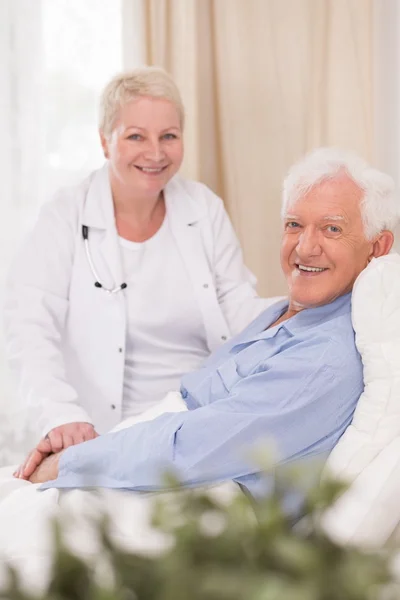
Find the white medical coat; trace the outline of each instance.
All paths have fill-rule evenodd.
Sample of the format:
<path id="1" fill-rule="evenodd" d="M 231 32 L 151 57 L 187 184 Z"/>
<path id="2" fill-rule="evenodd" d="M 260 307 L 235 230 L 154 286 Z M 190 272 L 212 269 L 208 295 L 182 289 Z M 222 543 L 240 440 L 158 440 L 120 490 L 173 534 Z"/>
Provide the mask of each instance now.
<path id="1" fill-rule="evenodd" d="M 11 366 L 16 373 L 19 390 L 31 427 L 44 434 L 59 425 L 70 422 L 91 422 L 99 433 L 108 431 L 122 419 L 122 407 L 126 328 L 126 307 L 124 293 L 109 294 L 94 286 L 94 278 L 89 266 L 82 235 L 82 225 L 88 226 L 91 257 L 103 284 L 111 289 L 124 281 L 107 164 L 80 184 L 59 192 L 54 200 L 44 205 L 34 228 L 19 252 L 10 271 L 4 313 L 7 352 Z M 260 299 L 255 292 L 255 278 L 244 265 L 239 244 L 221 200 L 203 184 L 174 177 L 165 188 L 165 201 L 171 230 L 187 270 L 202 316 L 210 352 L 238 332 L 270 304 L 271 300 Z"/>

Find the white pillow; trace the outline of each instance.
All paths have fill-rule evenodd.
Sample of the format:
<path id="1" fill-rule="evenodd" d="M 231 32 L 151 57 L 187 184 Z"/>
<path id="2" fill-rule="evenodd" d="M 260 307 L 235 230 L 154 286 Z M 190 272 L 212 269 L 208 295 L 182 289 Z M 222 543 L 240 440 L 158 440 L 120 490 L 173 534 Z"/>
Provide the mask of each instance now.
<path id="1" fill-rule="evenodd" d="M 381 450 L 400 434 L 400 254 L 395 253 L 373 260 L 359 276 L 354 285 L 352 297 L 352 319 L 356 337 L 356 344 L 363 361 L 365 387 L 357 405 L 352 424 L 347 429 L 328 459 L 328 467 L 333 473 L 351 481 L 368 466 Z"/>
<path id="2" fill-rule="evenodd" d="M 352 298 L 352 318 L 356 336 L 356 345 L 363 359 L 365 388 L 358 403 L 352 424 L 348 428 L 332 452 L 327 463 L 327 472 L 351 482 L 350 488 L 324 517 L 324 526 L 331 535 L 342 542 L 368 546 L 380 546 L 387 541 L 400 522 L 400 299 L 400 256 L 394 253 L 387 256 L 372 260 L 369 266 L 361 273 L 354 286 Z"/>
<path id="3" fill-rule="evenodd" d="M 342 543 L 351 544 L 370 548 L 383 546 L 396 531 L 400 522 L 400 436 L 398 436 L 383 449 L 377 456 L 353 481 L 349 489 L 323 517 L 322 522 L 325 529 L 333 538 Z"/>

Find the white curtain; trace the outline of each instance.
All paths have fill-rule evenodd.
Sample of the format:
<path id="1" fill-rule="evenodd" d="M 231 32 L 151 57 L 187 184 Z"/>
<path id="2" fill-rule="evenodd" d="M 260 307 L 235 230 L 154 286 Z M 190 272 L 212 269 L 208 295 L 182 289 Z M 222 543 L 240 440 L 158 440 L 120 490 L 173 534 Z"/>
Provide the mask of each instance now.
<path id="1" fill-rule="evenodd" d="M 68 0 L 0 0 L 0 204 L 0 307 L 4 296 L 4 282 L 11 258 L 27 228 L 31 226 L 40 206 L 59 187 L 71 184 L 102 164 L 103 160 L 97 129 L 97 107 L 99 93 L 109 78 L 122 68 L 122 13 L 120 0 L 81 0 L 75 3 Z M 19 425 L 22 421 L 11 376 L 6 365 L 2 329 L 0 324 L 0 376 L 2 384 L 0 395 L 0 464 L 12 460 L 11 452 L 18 447 L 20 457 L 31 444 L 27 436 L 22 440 Z"/>
<path id="2" fill-rule="evenodd" d="M 42 92 L 42 77 L 41 0 L 1 0 L 0 5 L 0 171 L 0 302 L 2 306 L 4 294 L 5 277 L 9 267 L 9 262 L 19 243 L 27 221 L 40 202 L 44 153 L 44 138 Z M 15 424 L 17 418 L 12 384 L 4 358 L 4 343 L 0 326 L 0 464 L 9 462 L 16 457 L 12 455 L 18 441 L 18 429 Z"/>
<path id="3" fill-rule="evenodd" d="M 125 0 L 125 36 L 130 36 L 127 42 L 125 56 L 127 67 L 131 62 L 129 39 L 141 44 L 145 63 L 162 65 L 173 75 L 181 90 L 187 113 L 185 137 L 186 152 L 183 174 L 201 180 L 222 195 L 242 244 L 247 264 L 258 276 L 260 293 L 273 296 L 286 290 L 279 265 L 281 184 L 284 174 L 292 163 L 314 146 L 333 145 L 351 148 L 370 159 L 373 145 L 372 41 L 372 0 Z M 139 28 L 146 34 L 136 35 Z"/>
<path id="4" fill-rule="evenodd" d="M 375 131 L 374 160 L 378 167 L 382 169 L 392 176 L 396 182 L 398 193 L 400 193 L 400 4 L 399 0 L 374 0 L 374 117 Z M 396 234 L 395 248 L 400 253 L 400 227 Z"/>
<path id="5" fill-rule="evenodd" d="M 6 211 L 28 205 L 37 205 L 40 197 L 44 147 L 43 107 L 42 100 L 43 78 L 41 0 L 1 0 L 0 5 L 0 129 L 1 134 L 0 155 L 2 176 L 0 201 L 1 209 Z"/>

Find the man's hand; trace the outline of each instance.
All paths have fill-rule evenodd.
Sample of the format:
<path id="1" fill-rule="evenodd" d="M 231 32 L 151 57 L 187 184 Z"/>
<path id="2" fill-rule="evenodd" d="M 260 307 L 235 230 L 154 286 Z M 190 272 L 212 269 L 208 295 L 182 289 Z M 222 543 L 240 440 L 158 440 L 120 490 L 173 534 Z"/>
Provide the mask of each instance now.
<path id="1" fill-rule="evenodd" d="M 36 447 L 28 456 L 24 462 L 17 470 L 14 474 L 15 477 L 28 480 L 44 459 L 51 454 L 59 452 L 73 445 L 99 437 L 92 424 L 76 422 L 63 425 L 53 429 L 40 441 Z"/>
<path id="2" fill-rule="evenodd" d="M 30 477 L 29 480 L 32 483 L 43 483 L 51 480 L 55 480 L 58 476 L 58 468 L 60 456 L 62 455 L 63 451 L 56 454 L 52 454 L 41 461 L 43 462 L 39 465 Z"/>

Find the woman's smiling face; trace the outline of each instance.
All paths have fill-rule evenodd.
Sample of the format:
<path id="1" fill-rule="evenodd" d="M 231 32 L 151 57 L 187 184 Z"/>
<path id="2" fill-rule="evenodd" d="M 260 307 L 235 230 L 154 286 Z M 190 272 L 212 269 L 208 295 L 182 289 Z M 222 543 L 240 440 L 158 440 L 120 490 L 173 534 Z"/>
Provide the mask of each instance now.
<path id="1" fill-rule="evenodd" d="M 183 159 L 183 148 L 182 133 L 178 109 L 173 103 L 166 99 L 143 96 L 129 102 L 120 108 L 110 139 L 106 139 L 101 133 L 102 144 L 107 159 L 109 157 L 111 177 L 115 177 L 119 182 L 132 189 L 132 195 L 157 197 L 168 182 L 176 173 L 180 167 Z"/>

